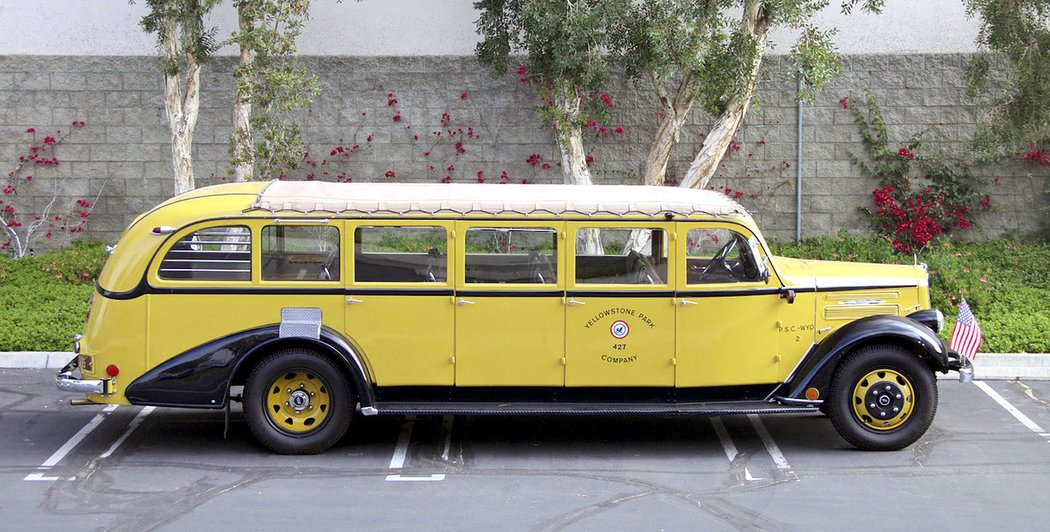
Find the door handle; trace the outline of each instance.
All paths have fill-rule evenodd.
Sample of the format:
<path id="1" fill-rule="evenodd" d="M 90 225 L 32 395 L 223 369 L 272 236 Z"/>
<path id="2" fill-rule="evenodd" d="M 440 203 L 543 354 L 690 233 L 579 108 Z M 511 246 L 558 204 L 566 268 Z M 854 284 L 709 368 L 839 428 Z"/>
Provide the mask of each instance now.
<path id="1" fill-rule="evenodd" d="M 458 298 L 457 303 L 460 306 L 467 305 L 471 305 L 476 304 L 472 301 L 470 301 L 463 298 Z"/>
<path id="2" fill-rule="evenodd" d="M 681 307 L 685 307 L 689 305 L 697 305 L 697 302 L 691 301 L 683 298 L 681 299 L 680 300 L 680 305 Z"/>
<path id="3" fill-rule="evenodd" d="M 586 303 L 582 301 L 575 300 L 574 298 L 569 298 L 568 303 L 569 306 L 580 305 L 585 305 Z"/>
<path id="4" fill-rule="evenodd" d="M 363 303 L 364 301 L 365 300 L 356 299 L 352 297 L 348 297 L 346 301 L 348 305 L 349 304 L 358 303 Z"/>

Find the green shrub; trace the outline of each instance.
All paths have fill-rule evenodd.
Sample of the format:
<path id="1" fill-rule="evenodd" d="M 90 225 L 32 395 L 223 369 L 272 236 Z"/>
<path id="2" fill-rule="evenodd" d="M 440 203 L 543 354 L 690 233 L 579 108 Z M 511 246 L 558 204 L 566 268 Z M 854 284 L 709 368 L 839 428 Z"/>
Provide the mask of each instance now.
<path id="1" fill-rule="evenodd" d="M 82 332 L 90 296 L 106 255 L 103 245 L 96 243 L 77 243 L 67 249 L 36 256 L 27 256 L 18 260 L 0 256 L 0 324 L 0 351 L 67 351 L 71 349 L 73 334 Z"/>
<path id="2" fill-rule="evenodd" d="M 1050 352 L 1050 252 L 1050 244 L 1022 244 L 1005 240 L 980 242 L 942 242 L 932 245 L 918 260 L 928 264 L 930 275 L 931 304 L 945 313 L 947 323 L 942 336 L 947 339 L 954 324 L 959 300 L 966 298 L 985 333 L 981 352 Z M 911 263 L 915 258 L 894 253 L 886 244 L 884 236 L 853 236 L 841 231 L 837 236 L 823 236 L 798 243 L 773 243 L 775 253 L 786 256 L 813 259 L 889 263 Z"/>

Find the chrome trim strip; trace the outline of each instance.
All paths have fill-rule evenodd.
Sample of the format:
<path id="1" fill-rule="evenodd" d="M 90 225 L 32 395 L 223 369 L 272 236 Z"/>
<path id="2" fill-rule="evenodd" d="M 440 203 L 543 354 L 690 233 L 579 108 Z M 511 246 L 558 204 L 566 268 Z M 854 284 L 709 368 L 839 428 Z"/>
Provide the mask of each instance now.
<path id="1" fill-rule="evenodd" d="M 824 403 L 824 400 L 818 400 L 796 399 L 789 398 L 781 396 L 777 396 L 773 398 L 778 402 L 794 406 L 818 406 Z"/>

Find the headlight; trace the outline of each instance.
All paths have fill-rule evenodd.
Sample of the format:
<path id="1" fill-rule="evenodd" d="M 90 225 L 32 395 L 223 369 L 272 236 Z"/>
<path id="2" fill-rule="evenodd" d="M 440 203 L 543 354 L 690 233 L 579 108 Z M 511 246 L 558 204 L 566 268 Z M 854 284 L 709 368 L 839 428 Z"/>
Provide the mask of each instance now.
<path id="1" fill-rule="evenodd" d="M 944 327 L 944 316 L 942 312 L 936 309 L 927 309 L 908 315 L 908 317 L 925 325 L 936 333 L 938 333 L 942 331 Z"/>

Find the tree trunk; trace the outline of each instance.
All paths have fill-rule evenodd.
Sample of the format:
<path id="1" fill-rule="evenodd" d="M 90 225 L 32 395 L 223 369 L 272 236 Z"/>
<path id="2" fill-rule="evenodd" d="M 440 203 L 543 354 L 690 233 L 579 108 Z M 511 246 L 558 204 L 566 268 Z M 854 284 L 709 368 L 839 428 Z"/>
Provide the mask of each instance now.
<path id="1" fill-rule="evenodd" d="M 240 45 L 240 61 L 238 70 L 239 75 L 234 112 L 234 130 L 231 149 L 234 166 L 233 178 L 235 182 L 251 181 L 254 176 L 255 155 L 254 150 L 254 139 L 251 126 L 252 100 L 253 65 L 255 60 L 255 52 L 241 40 Z M 254 29 L 254 23 L 245 13 L 245 3 L 237 3 L 238 13 L 239 31 L 242 38 Z"/>
<path id="2" fill-rule="evenodd" d="M 579 115 L 580 103 L 574 96 L 571 100 L 567 99 L 556 101 L 556 105 L 566 117 L 565 124 L 555 124 L 556 135 L 561 154 L 562 168 L 564 179 L 567 184 L 592 185 L 593 181 L 586 160 L 586 154 L 583 142 L 582 130 L 576 123 Z"/>
<path id="3" fill-rule="evenodd" d="M 555 98 L 555 104 L 565 120 L 555 122 L 555 132 L 561 156 L 563 176 L 566 183 L 578 185 L 593 185 L 593 180 L 587 164 L 582 131 L 578 123 L 581 102 L 574 88 L 559 91 L 559 96 Z M 604 255 L 599 229 L 580 230 L 576 238 L 577 253 L 585 255 Z"/>
<path id="4" fill-rule="evenodd" d="M 177 68 L 178 60 L 176 48 L 177 38 L 176 24 L 172 21 L 166 24 L 163 31 L 163 44 L 165 64 L 165 104 L 171 133 L 173 169 L 174 173 L 174 191 L 176 195 L 195 189 L 193 170 L 192 150 L 193 134 L 198 115 L 199 99 L 199 81 L 201 66 L 195 54 L 187 54 L 187 61 L 184 87 L 180 87 L 180 76 Z"/>
<path id="5" fill-rule="evenodd" d="M 663 185 L 666 180 L 666 171 L 672 149 L 679 140 L 679 135 L 693 102 L 691 100 L 685 103 L 673 104 L 665 103 L 662 107 L 663 116 L 656 132 L 643 168 L 645 185 Z"/>
<path id="6" fill-rule="evenodd" d="M 734 95 L 706 138 L 704 145 L 697 154 L 680 184 L 681 188 L 705 188 L 717 169 L 745 117 L 756 88 L 769 24 L 767 15 L 757 0 L 746 3 L 742 21 L 750 37 L 754 55 L 746 84 L 741 92 Z"/>

